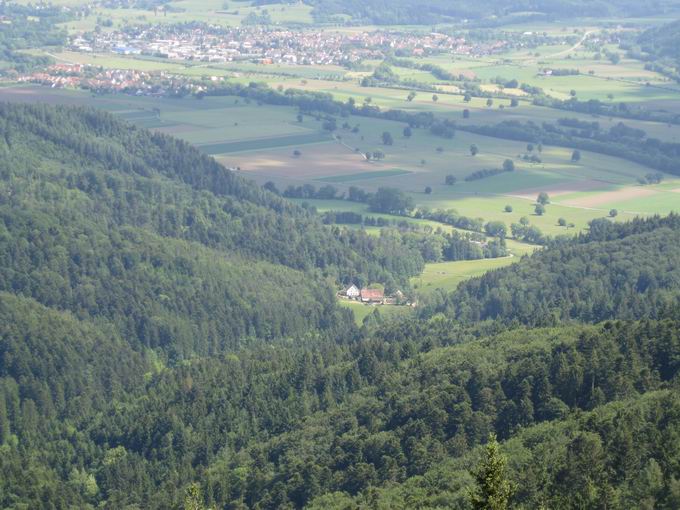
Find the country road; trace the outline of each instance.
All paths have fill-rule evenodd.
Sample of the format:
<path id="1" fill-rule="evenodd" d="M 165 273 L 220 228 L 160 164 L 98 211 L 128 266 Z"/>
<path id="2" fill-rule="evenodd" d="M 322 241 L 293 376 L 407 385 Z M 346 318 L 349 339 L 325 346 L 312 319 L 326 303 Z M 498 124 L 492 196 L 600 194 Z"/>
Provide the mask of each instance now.
<path id="1" fill-rule="evenodd" d="M 590 34 L 595 32 L 591 30 L 584 33 L 583 37 L 574 45 L 570 48 L 557 53 L 545 56 L 548 58 L 552 58 L 561 57 L 570 53 L 576 50 L 583 44 Z"/>
<path id="2" fill-rule="evenodd" d="M 569 48 L 553 54 L 545 55 L 541 56 L 540 59 L 553 58 L 559 58 L 572 52 L 575 51 L 582 46 L 589 36 L 595 32 L 594 30 L 590 30 L 585 32 L 581 39 L 575 44 Z M 530 58 L 524 61 L 523 61 L 521 65 L 531 64 L 535 64 L 538 60 L 535 58 Z"/>

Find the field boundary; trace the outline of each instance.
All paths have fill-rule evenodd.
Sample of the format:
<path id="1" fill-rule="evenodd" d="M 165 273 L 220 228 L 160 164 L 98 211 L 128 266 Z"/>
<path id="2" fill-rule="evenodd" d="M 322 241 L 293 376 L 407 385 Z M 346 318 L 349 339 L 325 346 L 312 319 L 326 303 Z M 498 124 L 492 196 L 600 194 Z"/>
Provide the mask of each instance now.
<path id="1" fill-rule="evenodd" d="M 282 136 L 233 141 L 215 142 L 203 144 L 194 144 L 200 151 L 210 155 L 219 155 L 231 153 L 254 151 L 279 148 L 291 146 L 298 146 L 322 143 L 326 143 L 333 140 L 329 136 L 323 133 L 312 133 L 301 135 L 286 135 Z"/>
<path id="2" fill-rule="evenodd" d="M 406 175 L 413 173 L 412 171 L 394 168 L 396 169 L 379 170 L 342 175 L 329 176 L 314 180 L 325 182 L 338 183 L 351 182 L 359 180 L 368 180 L 370 179 Z"/>

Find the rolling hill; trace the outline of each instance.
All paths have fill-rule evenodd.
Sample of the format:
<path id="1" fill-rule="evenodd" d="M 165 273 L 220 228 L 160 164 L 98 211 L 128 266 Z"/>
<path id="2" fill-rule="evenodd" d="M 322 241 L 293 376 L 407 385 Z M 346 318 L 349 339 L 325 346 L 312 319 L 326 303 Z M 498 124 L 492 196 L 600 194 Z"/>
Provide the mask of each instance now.
<path id="1" fill-rule="evenodd" d="M 678 249 L 678 216 L 615 224 L 605 220 L 592 223 L 587 234 L 555 242 L 515 264 L 469 281 L 450 294 L 438 296 L 415 317 L 383 321 L 378 315 L 359 330 L 336 304 L 332 285 L 348 277 L 404 279 L 418 269 L 417 257 L 402 244 L 322 225 L 316 217 L 240 178 L 181 141 L 136 128 L 90 109 L 0 104 L 0 473 L 0 508 L 221 508 L 225 509 L 470 508 L 471 470 L 478 463 L 493 432 L 506 459 L 512 504 L 529 508 L 676 508 L 680 502 L 678 373 L 680 368 Z"/>

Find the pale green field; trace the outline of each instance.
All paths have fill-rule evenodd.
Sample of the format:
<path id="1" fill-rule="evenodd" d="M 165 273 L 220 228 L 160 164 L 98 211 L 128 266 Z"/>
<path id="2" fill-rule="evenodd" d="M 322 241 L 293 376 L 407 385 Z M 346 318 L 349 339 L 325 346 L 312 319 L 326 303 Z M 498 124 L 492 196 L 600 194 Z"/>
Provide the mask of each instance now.
<path id="1" fill-rule="evenodd" d="M 638 211 L 642 213 L 652 214 L 657 213 L 661 210 L 669 212 L 680 212 L 680 193 L 676 192 L 667 192 L 657 194 L 653 196 L 647 197 L 634 198 L 625 200 L 616 200 L 605 203 L 601 207 L 610 208 L 614 208 L 619 211 L 623 210 L 630 211 Z M 680 190 L 680 182 L 676 181 L 675 184 Z"/>
<path id="2" fill-rule="evenodd" d="M 43 54 L 48 54 L 53 56 L 57 62 L 85 64 L 115 69 L 131 69 L 148 72 L 153 71 L 167 71 L 180 74 L 188 71 L 191 67 L 182 63 L 165 60 L 127 57 L 107 54 L 99 54 L 68 51 L 55 52 L 43 50 L 35 49 L 26 52 L 38 55 Z M 210 75 L 210 71 L 205 74 Z"/>
<path id="3" fill-rule="evenodd" d="M 355 301 L 339 300 L 340 305 L 352 310 L 357 325 L 361 326 L 365 318 L 376 311 L 383 318 L 390 318 L 407 315 L 413 313 L 413 308 L 405 306 L 385 305 L 376 306 L 363 304 Z"/>
<path id="4" fill-rule="evenodd" d="M 466 197 L 454 197 L 439 200 L 433 199 L 423 204 L 433 208 L 454 209 L 461 214 L 474 217 L 482 217 L 487 221 L 502 221 L 508 226 L 519 221 L 521 217 L 527 217 L 532 225 L 536 225 L 546 234 L 553 235 L 572 234 L 587 227 L 588 222 L 596 218 L 606 217 L 609 209 L 594 210 L 585 208 L 565 206 L 553 203 L 546 206 L 546 213 L 541 216 L 534 214 L 534 204 L 533 200 L 500 196 L 468 196 Z M 622 221 L 633 218 L 638 215 L 621 210 L 616 220 Z M 558 225 L 559 218 L 563 218 L 569 223 L 573 223 L 575 228 L 562 227 Z M 513 206 L 513 212 L 509 213 L 504 212 L 505 205 Z"/>
<path id="5" fill-rule="evenodd" d="M 371 212 L 366 204 L 346 201 L 336 200 L 300 199 L 289 199 L 296 204 L 314 207 L 320 213 L 331 211 L 349 211 L 375 218 L 383 218 L 388 220 L 403 221 L 415 224 L 422 227 L 428 226 L 435 230 L 440 229 L 445 232 L 458 231 L 465 234 L 465 231 L 435 221 L 420 219 L 403 217 Z M 507 247 L 514 256 L 519 257 L 533 252 L 537 247 L 527 243 L 519 242 L 513 239 L 506 239 L 506 243 Z M 357 225 L 344 225 L 350 228 L 362 228 L 371 235 L 379 235 L 381 227 L 374 226 L 364 227 Z M 574 233 L 574 230 L 562 229 L 562 233 Z M 509 219 L 505 215 L 501 221 Z"/>
<path id="6" fill-rule="evenodd" d="M 403 125 L 393 122 L 362 118 L 352 118 L 350 124 L 356 123 L 361 127 L 358 134 L 342 132 L 343 141 L 351 147 L 359 148 L 361 152 L 380 150 L 387 154 L 382 165 L 410 170 L 411 174 L 401 176 L 393 184 L 406 191 L 417 193 L 429 185 L 434 189 L 433 196 L 439 193 L 447 193 L 453 190 L 458 193 L 508 193 L 543 186 L 561 185 L 568 182 L 593 179 L 603 181 L 598 186 L 605 189 L 611 185 L 634 183 L 636 179 L 649 171 L 646 167 L 608 156 L 586 152 L 579 163 L 571 163 L 571 151 L 565 148 L 545 147 L 541 155 L 542 163 L 529 163 L 517 158 L 527 152 L 525 143 L 487 137 L 462 131 L 458 131 L 453 139 L 449 140 L 434 136 L 424 130 L 413 130 L 413 136 L 409 139 L 402 136 Z M 514 173 L 508 173 L 485 179 L 463 183 L 464 178 L 476 170 L 501 167 L 505 159 L 513 160 L 517 169 Z M 395 140 L 392 146 L 383 146 L 380 137 L 384 131 L 390 132 Z M 444 177 L 448 174 L 454 174 L 459 180 L 455 187 L 444 186 Z M 472 144 L 478 145 L 479 153 L 473 157 L 468 150 Z M 371 186 L 383 185 L 386 183 L 373 180 Z"/>
<path id="7" fill-rule="evenodd" d="M 187 112 L 179 109 L 161 113 L 161 118 L 178 126 L 186 126 L 189 130 L 178 130 L 165 129 L 164 131 L 180 137 L 192 143 L 202 144 L 226 141 L 237 141 L 318 132 L 315 126 L 306 127 L 295 121 L 295 112 L 285 107 L 258 106 L 254 103 L 246 104 L 241 99 L 237 105 L 233 104 L 235 98 L 230 98 L 232 104 L 224 107 L 218 103 L 224 103 L 223 98 L 206 98 L 202 101 L 217 103 L 217 107 L 209 110 L 200 110 Z"/>
<path id="8" fill-rule="evenodd" d="M 520 257 L 506 257 L 502 258 L 473 260 L 467 261 L 443 262 L 426 264 L 424 272 L 420 276 L 412 278 L 411 283 L 418 294 L 425 297 L 439 289 L 449 292 L 455 290 L 458 285 L 462 282 L 473 277 L 480 276 L 489 271 L 507 266 L 518 261 Z"/>
<path id="9" fill-rule="evenodd" d="M 435 78 L 430 72 L 416 69 L 412 69 L 399 67 L 393 67 L 394 74 L 398 76 L 400 80 L 413 80 L 422 83 L 433 84 L 442 82 L 442 80 Z"/>

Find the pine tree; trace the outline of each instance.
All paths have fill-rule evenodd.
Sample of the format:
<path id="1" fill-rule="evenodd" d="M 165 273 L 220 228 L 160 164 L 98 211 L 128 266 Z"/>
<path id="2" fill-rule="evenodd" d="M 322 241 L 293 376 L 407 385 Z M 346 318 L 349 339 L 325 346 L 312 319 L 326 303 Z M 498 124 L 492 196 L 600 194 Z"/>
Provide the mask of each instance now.
<path id="1" fill-rule="evenodd" d="M 475 480 L 476 487 L 470 494 L 470 502 L 475 510 L 504 510 L 510 508 L 510 501 L 515 490 L 514 484 L 506 478 L 506 458 L 500 451 L 500 446 L 494 434 L 490 434 L 488 440 L 485 451 L 485 455 L 476 470 L 471 473 Z"/>
<path id="2" fill-rule="evenodd" d="M 186 490 L 184 506 L 184 510 L 205 510 L 205 507 L 203 503 L 203 499 L 200 487 L 198 483 L 192 483 Z"/>

